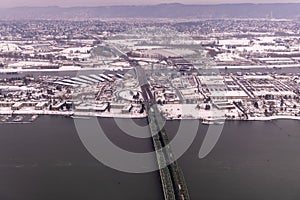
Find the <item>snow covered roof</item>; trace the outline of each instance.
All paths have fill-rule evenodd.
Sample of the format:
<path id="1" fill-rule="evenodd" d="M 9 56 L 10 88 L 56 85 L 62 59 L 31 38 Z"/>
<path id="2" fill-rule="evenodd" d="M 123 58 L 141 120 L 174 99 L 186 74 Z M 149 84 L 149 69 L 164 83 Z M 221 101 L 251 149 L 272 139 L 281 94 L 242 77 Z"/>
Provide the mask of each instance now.
<path id="1" fill-rule="evenodd" d="M 37 90 L 33 87 L 21 86 L 22 87 L 16 86 L 4 86 L 0 85 L 0 90 L 13 91 L 22 91 L 33 90 Z"/>
<path id="2" fill-rule="evenodd" d="M 21 51 L 20 47 L 18 45 L 10 43 L 0 43 L 0 52 L 17 52 Z"/>

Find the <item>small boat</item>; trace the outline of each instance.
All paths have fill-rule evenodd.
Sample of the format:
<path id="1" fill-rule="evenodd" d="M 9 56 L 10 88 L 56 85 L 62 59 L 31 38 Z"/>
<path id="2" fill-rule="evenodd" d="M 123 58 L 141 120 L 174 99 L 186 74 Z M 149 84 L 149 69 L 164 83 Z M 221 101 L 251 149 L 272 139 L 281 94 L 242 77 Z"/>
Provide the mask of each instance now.
<path id="1" fill-rule="evenodd" d="M 6 122 L 9 118 L 8 116 L 3 116 L 0 121 L 2 122 Z"/>
<path id="2" fill-rule="evenodd" d="M 13 120 L 13 122 L 21 122 L 23 120 L 23 116 L 17 115 L 19 116 L 16 116 Z"/>
<path id="3" fill-rule="evenodd" d="M 203 119 L 202 124 L 209 125 L 213 124 L 213 122 L 209 120 L 204 120 Z"/>
<path id="4" fill-rule="evenodd" d="M 91 118 L 91 117 L 86 116 L 72 115 L 71 118 L 76 119 L 86 119 L 87 120 Z"/>
<path id="5" fill-rule="evenodd" d="M 31 122 L 35 121 L 38 117 L 38 115 L 34 115 L 28 120 Z"/>
<path id="6" fill-rule="evenodd" d="M 209 125 L 223 125 L 225 122 L 225 120 L 219 120 L 221 119 L 216 120 L 210 119 L 204 119 L 202 122 L 202 124 Z"/>
<path id="7" fill-rule="evenodd" d="M 217 125 L 222 125 L 226 122 L 224 121 L 214 121 L 214 124 Z"/>

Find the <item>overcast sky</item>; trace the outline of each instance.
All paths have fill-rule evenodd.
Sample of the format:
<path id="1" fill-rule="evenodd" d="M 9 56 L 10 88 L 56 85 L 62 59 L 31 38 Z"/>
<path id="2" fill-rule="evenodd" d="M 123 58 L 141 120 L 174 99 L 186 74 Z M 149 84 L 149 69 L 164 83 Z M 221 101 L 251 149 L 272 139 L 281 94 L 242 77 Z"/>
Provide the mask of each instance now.
<path id="1" fill-rule="evenodd" d="M 300 3 L 300 0 L 290 0 L 286 1 L 280 0 L 1 0 L 0 7 L 5 7 L 5 8 L 9 7 L 24 6 L 61 6 L 65 7 L 78 6 L 86 6 L 119 5 L 150 5 L 162 3 L 173 3 L 173 2 L 189 4 L 207 4 L 230 3 L 282 3 L 291 2 Z"/>

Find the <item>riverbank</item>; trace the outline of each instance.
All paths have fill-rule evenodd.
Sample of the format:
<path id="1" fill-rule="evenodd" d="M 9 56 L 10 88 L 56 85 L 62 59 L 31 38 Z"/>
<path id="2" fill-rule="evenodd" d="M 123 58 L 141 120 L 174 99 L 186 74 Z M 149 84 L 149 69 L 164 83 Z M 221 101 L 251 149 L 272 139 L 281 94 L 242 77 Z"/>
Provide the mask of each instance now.
<path id="1" fill-rule="evenodd" d="M 279 120 L 289 119 L 294 120 L 300 120 L 300 116 L 271 116 L 267 117 L 248 117 L 250 118 L 246 121 L 264 121 Z"/>
<path id="2" fill-rule="evenodd" d="M 6 110 L 4 111 L 0 110 L 0 115 L 49 115 L 68 116 L 75 116 L 94 117 L 98 117 L 115 118 L 113 117 L 120 118 L 145 118 L 146 116 L 146 114 L 129 113 L 119 114 L 121 113 L 105 112 L 87 112 L 67 111 L 59 111 L 39 110 L 15 110 L 17 111 Z"/>
<path id="3" fill-rule="evenodd" d="M 101 112 L 88 112 L 66 111 L 60 111 L 38 110 L 18 110 L 14 111 L 8 110 L 0 110 L 0 115 L 51 115 L 71 117 L 92 117 L 115 118 L 122 118 L 141 119 L 146 117 L 148 116 L 144 113 L 140 114 L 138 113 L 125 113 Z M 189 119 L 191 120 L 195 119 L 204 120 L 210 120 L 212 121 L 216 119 L 220 120 L 237 121 L 266 121 L 286 119 L 295 120 L 300 120 L 300 116 L 293 116 L 285 115 L 271 116 L 265 117 L 267 116 L 261 116 L 251 117 L 250 115 L 248 119 L 233 118 L 227 119 L 226 118 L 221 116 L 215 117 L 211 117 L 207 114 L 208 112 L 207 113 L 203 113 L 197 116 L 187 115 L 180 116 L 170 115 L 165 115 L 166 119 L 171 121 L 174 120 Z"/>

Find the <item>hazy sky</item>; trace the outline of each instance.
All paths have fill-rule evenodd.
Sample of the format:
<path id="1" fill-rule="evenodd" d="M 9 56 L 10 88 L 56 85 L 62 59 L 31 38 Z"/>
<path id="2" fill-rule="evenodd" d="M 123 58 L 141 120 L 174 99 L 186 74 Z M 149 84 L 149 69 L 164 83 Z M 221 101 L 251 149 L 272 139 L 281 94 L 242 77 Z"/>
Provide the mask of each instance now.
<path id="1" fill-rule="evenodd" d="M 5 7 L 28 6 L 61 6 L 65 7 L 76 6 L 90 6 L 113 5 L 149 5 L 163 3 L 173 3 L 173 2 L 189 4 L 207 4 L 230 3 L 282 3 L 291 2 L 300 3 L 300 0 L 290 0 L 286 1 L 282 0 L 0 0 L 0 7 Z"/>

